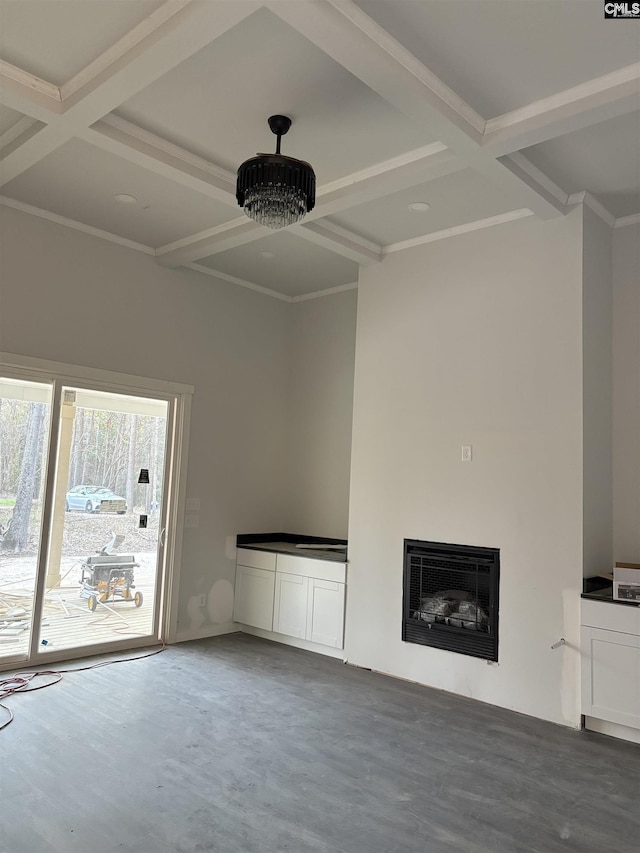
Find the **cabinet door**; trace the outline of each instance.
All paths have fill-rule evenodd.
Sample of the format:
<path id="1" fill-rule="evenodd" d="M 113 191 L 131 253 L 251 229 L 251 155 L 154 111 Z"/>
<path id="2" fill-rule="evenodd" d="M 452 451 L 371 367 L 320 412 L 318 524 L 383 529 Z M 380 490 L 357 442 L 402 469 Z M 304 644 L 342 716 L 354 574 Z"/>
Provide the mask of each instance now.
<path id="1" fill-rule="evenodd" d="M 343 648 L 345 584 L 313 578 L 309 578 L 309 587 L 307 625 L 307 639 L 320 644 L 338 648 Z"/>
<path id="2" fill-rule="evenodd" d="M 589 627 L 582 627 L 582 713 L 603 720 L 640 729 L 640 637 L 629 634 Z"/>
<path id="3" fill-rule="evenodd" d="M 272 631 L 273 621 L 274 585 L 275 572 L 263 569 L 238 565 L 236 569 L 236 580 L 234 604 L 234 620 L 244 624 Z"/>
<path id="4" fill-rule="evenodd" d="M 276 571 L 275 584 L 274 619 L 273 631 L 283 634 L 304 639 L 306 635 L 307 621 L 307 607 L 309 578 Z"/>

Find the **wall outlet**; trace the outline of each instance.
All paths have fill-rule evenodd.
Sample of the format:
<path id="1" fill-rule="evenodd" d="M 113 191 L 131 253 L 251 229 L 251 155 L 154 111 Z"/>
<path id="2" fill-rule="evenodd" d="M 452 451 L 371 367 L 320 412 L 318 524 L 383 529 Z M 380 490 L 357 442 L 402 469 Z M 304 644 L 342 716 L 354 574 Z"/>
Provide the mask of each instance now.
<path id="1" fill-rule="evenodd" d="M 461 462 L 472 462 L 472 445 L 463 445 L 461 449 Z"/>

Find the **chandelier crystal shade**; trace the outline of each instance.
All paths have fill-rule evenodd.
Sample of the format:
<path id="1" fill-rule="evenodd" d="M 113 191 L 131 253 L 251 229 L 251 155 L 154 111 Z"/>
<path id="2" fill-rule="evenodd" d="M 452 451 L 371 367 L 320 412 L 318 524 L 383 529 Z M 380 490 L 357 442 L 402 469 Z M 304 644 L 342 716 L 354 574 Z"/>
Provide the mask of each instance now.
<path id="1" fill-rule="evenodd" d="M 269 126 L 277 138 L 276 154 L 259 154 L 241 164 L 237 174 L 236 196 L 238 203 L 249 217 L 260 224 L 275 230 L 298 222 L 315 207 L 315 173 L 309 163 L 280 154 L 281 136 L 287 133 L 291 125 L 289 117 L 276 115 L 269 118 Z"/>

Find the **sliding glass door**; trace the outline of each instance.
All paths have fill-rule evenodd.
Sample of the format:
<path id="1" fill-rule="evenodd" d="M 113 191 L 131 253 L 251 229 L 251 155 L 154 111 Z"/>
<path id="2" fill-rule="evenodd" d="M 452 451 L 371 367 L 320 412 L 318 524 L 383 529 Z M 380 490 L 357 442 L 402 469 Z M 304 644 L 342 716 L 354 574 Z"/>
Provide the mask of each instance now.
<path id="1" fill-rule="evenodd" d="M 0 377 L 0 665 L 75 656 L 82 650 L 106 650 L 161 640 L 164 629 L 163 610 L 167 603 L 165 547 L 170 488 L 176 479 L 178 397 L 122 393 L 97 384 L 63 382 L 62 378 L 39 382 L 19 378 L 19 374 Z M 170 517 L 175 518 L 175 501 Z"/>

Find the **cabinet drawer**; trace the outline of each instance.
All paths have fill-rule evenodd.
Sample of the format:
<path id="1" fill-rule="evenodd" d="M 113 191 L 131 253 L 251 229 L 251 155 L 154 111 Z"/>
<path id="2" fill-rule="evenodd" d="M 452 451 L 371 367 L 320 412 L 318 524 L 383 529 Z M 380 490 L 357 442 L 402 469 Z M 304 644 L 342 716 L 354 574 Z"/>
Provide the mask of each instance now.
<path id="1" fill-rule="evenodd" d="M 640 635 L 640 607 L 634 607 L 605 602 L 592 601 L 581 598 L 581 625 L 635 635 Z"/>
<path id="2" fill-rule="evenodd" d="M 237 548 L 237 564 L 257 568 L 265 569 L 275 571 L 276 563 L 276 553 L 246 548 Z"/>
<path id="3" fill-rule="evenodd" d="M 278 571 L 340 583 L 346 583 L 346 564 L 318 559 L 308 558 L 278 553 L 277 558 L 277 567 Z"/>

